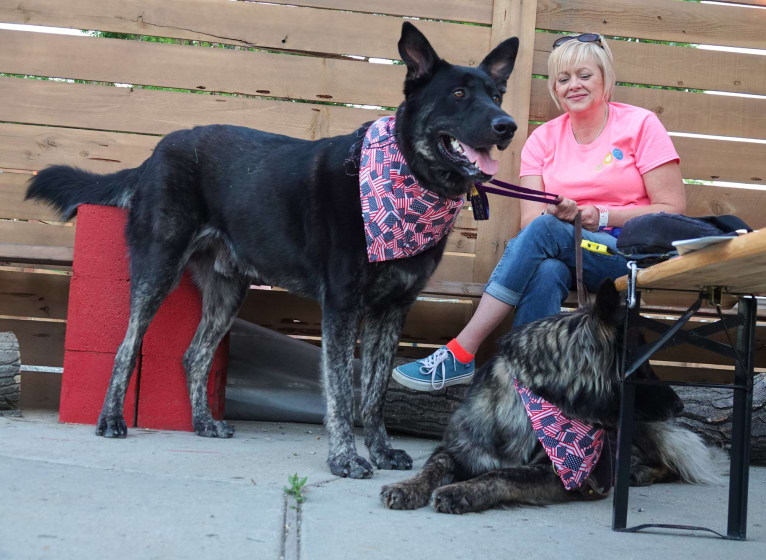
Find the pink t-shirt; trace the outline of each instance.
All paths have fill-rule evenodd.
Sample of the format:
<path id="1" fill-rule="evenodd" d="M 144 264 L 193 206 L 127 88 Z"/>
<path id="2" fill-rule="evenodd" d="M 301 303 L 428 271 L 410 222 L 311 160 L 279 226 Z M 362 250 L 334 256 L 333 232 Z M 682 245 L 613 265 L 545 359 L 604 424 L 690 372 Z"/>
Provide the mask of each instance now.
<path id="1" fill-rule="evenodd" d="M 573 135 L 568 114 L 564 114 L 538 127 L 528 138 L 521 153 L 521 176 L 539 175 L 543 178 L 544 190 L 574 200 L 580 205 L 597 205 L 611 207 L 640 206 L 651 204 L 642 179 L 643 174 L 665 163 L 680 159 L 666 130 L 654 113 L 642 108 L 610 101 L 608 118 L 605 128 L 596 140 L 589 144 L 578 144 Z"/>

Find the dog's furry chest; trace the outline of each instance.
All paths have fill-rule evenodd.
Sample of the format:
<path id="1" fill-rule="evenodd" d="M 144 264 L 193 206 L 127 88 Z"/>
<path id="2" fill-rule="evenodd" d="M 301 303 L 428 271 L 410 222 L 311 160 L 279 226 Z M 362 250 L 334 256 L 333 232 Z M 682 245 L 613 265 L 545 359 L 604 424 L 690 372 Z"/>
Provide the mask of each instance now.
<path id="1" fill-rule="evenodd" d="M 486 370 L 480 373 L 466 399 L 454 414 L 445 434 L 444 443 L 458 461 L 467 476 L 474 476 L 492 470 L 530 464 L 546 459 L 539 444 L 521 400 L 513 385 L 507 360 L 500 358 L 485 366 Z"/>

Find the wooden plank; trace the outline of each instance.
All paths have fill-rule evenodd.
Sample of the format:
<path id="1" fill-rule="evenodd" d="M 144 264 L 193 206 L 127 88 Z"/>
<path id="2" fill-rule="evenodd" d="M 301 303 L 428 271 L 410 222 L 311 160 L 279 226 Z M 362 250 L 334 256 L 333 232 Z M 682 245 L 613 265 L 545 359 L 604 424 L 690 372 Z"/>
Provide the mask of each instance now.
<path id="1" fill-rule="evenodd" d="M 352 132 L 363 123 L 392 113 L 391 111 L 305 103 L 296 103 L 267 99 L 222 95 L 202 95 L 191 93 L 176 92 L 0 77 L 0 97 L 5 101 L 0 107 L 0 120 L 10 122 L 119 131 L 147 134 L 164 134 L 179 129 L 208 124 L 235 124 L 306 139 L 313 139 Z"/>
<path id="2" fill-rule="evenodd" d="M 766 183 L 766 144 L 743 142 L 723 141 L 700 138 L 690 138 L 674 136 L 672 139 L 681 159 L 681 170 L 684 178 L 693 179 L 762 184 Z"/>
<path id="3" fill-rule="evenodd" d="M 639 3 L 632 0 L 612 0 L 605 2 L 598 0 L 538 0 L 537 28 L 544 29 L 601 33 L 608 36 L 634 37 L 657 40 L 753 48 L 763 48 L 763 28 L 766 23 L 766 12 L 745 7 L 727 6 L 663 0 L 644 0 Z"/>
<path id="4" fill-rule="evenodd" d="M 696 291 L 708 286 L 720 286 L 730 293 L 739 294 L 766 293 L 766 228 L 704 249 L 668 260 L 638 271 L 637 280 L 637 287 L 659 288 Z M 616 280 L 616 287 L 622 291 L 626 289 L 626 278 L 622 277 Z"/>
<path id="5" fill-rule="evenodd" d="M 766 98 L 749 98 L 634 87 L 616 86 L 613 101 L 644 107 L 656 113 L 668 131 L 701 134 L 766 139 Z M 530 121 L 547 121 L 560 115 L 561 111 L 556 108 L 547 90 L 547 80 L 535 79 L 532 83 L 532 103 L 530 109 Z"/>
<path id="6" fill-rule="evenodd" d="M 477 255 L 465 253 L 445 253 L 445 254 L 431 278 L 433 282 L 443 281 L 460 282 L 472 282 L 475 262 Z"/>
<path id="7" fill-rule="evenodd" d="M 701 383 L 710 383 L 729 384 L 733 382 L 733 375 L 731 371 L 708 367 L 704 364 L 687 365 L 686 363 L 668 363 L 650 360 L 650 364 L 657 375 L 659 379 Z"/>
<path id="8" fill-rule="evenodd" d="M 462 229 L 454 228 L 452 232 L 449 234 L 445 251 L 450 252 L 468 253 L 471 254 L 475 253 L 477 233 L 475 229 Z"/>
<path id="9" fill-rule="evenodd" d="M 113 0 L 80 0 L 63 3 L 55 0 L 26 0 L 23 4 L 0 6 L 0 21 L 8 22 L 149 35 L 271 49 L 399 59 L 397 44 L 402 22 L 401 18 L 342 11 L 319 10 L 309 7 L 286 6 L 224 0 L 166 0 L 162 2 Z M 427 36 L 441 56 L 456 63 L 475 65 L 480 62 L 489 39 L 489 28 L 431 21 L 418 21 L 417 26 Z"/>
<path id="10" fill-rule="evenodd" d="M 14 173 L 0 173 L 0 203 L 0 218 L 43 219 L 58 219 L 57 214 L 46 206 L 33 201 L 23 201 L 27 181 L 31 175 Z M 202 96 L 190 94 L 169 94 L 146 90 L 136 90 L 132 93 L 124 94 L 122 88 L 110 88 L 98 86 L 85 86 L 85 99 L 82 103 L 91 108 L 95 106 L 88 103 L 89 98 L 88 93 L 93 92 L 96 99 L 105 89 L 107 98 L 120 97 L 131 99 L 138 93 L 138 97 L 146 97 L 153 101 L 161 97 L 181 97 L 186 101 L 193 103 L 202 98 L 207 102 L 199 105 L 220 106 L 209 96 Z M 316 126 L 316 115 L 322 111 L 313 111 L 304 104 L 299 104 L 241 99 L 246 104 L 273 107 L 275 103 L 289 111 L 293 109 L 306 118 L 302 121 L 306 126 L 291 127 L 288 131 L 300 133 L 302 137 L 309 137 L 318 133 L 321 128 L 330 128 Z M 470 212 L 462 212 L 455 229 L 449 240 L 448 251 L 474 252 L 475 247 L 475 224 Z M 342 121 L 344 128 L 353 129 L 366 117 L 374 117 L 381 113 L 377 111 L 370 115 L 370 111 L 331 107 L 333 114 L 337 115 L 335 121 Z M 80 85 L 40 82 L 36 82 L 31 85 L 41 84 L 43 90 L 49 91 L 64 92 L 78 98 L 77 93 L 84 88 Z M 131 120 L 128 112 L 104 110 L 106 121 L 100 124 L 107 127 Z M 26 84 L 32 80 L 9 80 L 24 84 L 22 88 L 16 88 L 14 84 L 8 85 L 8 80 L 0 80 L 0 93 L 5 89 L 26 91 L 31 89 Z M 235 124 L 247 124 L 253 120 L 230 108 L 224 114 L 235 120 Z M 264 112 L 272 117 L 270 121 L 275 129 L 284 124 L 286 119 L 284 113 L 277 115 L 275 111 L 267 109 Z M 87 112 L 87 120 L 95 124 L 101 111 Z M 18 165 L 22 161 L 4 158 L 0 155 L 4 165 Z M 150 112 L 142 111 L 147 127 L 151 121 Z M 169 119 L 164 119 L 160 130 L 165 131 Z M 107 119 L 110 114 L 122 115 L 113 121 Z M 46 103 L 32 103 L 37 107 L 49 106 Z M 180 104 L 164 102 L 165 104 L 176 108 Z M 142 103 L 131 103 L 132 106 L 140 107 Z M 234 97 L 234 106 L 241 106 Z M 356 122 L 351 122 L 351 117 L 357 117 Z M 213 121 L 209 113 L 206 120 Z M 58 140 L 52 139 L 53 144 L 58 144 Z M 48 129 L 53 134 L 57 129 Z M 111 91 L 117 92 L 116 96 L 112 95 Z M 44 117 L 44 113 L 36 117 Z M 31 131 L 39 132 L 38 128 Z M 58 163 L 64 163 L 62 158 Z M 224 97 L 224 104 L 228 103 Z"/>
<path id="11" fill-rule="evenodd" d="M 22 365 L 34 365 L 59 367 L 63 366 L 65 326 L 65 322 L 36 321 L 0 318 L 0 331 L 7 332 L 13 332 L 19 340 L 21 360 Z"/>
<path id="12" fill-rule="evenodd" d="M 312 336 L 321 336 L 321 310 L 317 302 L 284 291 L 255 289 L 250 291 L 238 316 L 243 319 L 289 335 Z M 454 300 L 438 301 L 418 300 L 411 308 L 401 335 L 401 341 L 440 345 L 449 341 L 469 319 L 473 309 L 471 299 Z"/>
<path id="13" fill-rule="evenodd" d="M 658 85 L 674 87 L 766 95 L 766 57 L 754 54 L 708 50 L 690 47 L 612 40 L 608 42 L 615 59 L 615 69 L 618 82 Z M 535 36 L 533 73 L 548 76 L 547 61 L 554 40 L 563 35 L 539 32 Z"/>
<path id="14" fill-rule="evenodd" d="M 33 273 L 20 271 L 0 270 L 0 315 L 49 319 L 66 319 L 67 313 L 69 286 L 69 274 L 55 274 Z"/>
<path id="15" fill-rule="evenodd" d="M 280 54 L 86 37 L 78 37 L 0 30 L 0 42 L 5 46 L 0 52 L 0 72 L 178 88 L 211 92 L 222 92 L 345 103 L 366 104 L 394 107 L 402 101 L 402 85 L 405 73 L 404 65 L 370 64 L 366 62 Z"/>
<path id="16" fill-rule="evenodd" d="M 0 263 L 29 264 L 44 266 L 46 265 L 67 266 L 71 266 L 73 259 L 73 247 L 4 243 L 0 243 Z"/>
<path id="17" fill-rule="evenodd" d="M 681 345 L 659 351 L 652 356 L 652 359 L 677 362 L 686 362 L 693 361 L 697 363 L 730 366 L 734 363 L 732 358 L 719 355 L 703 348 L 687 345 Z M 754 367 L 766 367 L 766 325 L 760 323 L 756 330 L 754 348 Z M 730 328 L 728 333 L 719 333 L 709 339 L 729 346 L 731 341 L 736 341 L 736 328 Z M 683 330 L 702 326 L 715 320 L 714 318 L 692 318 Z M 652 332 L 647 334 L 647 342 L 654 342 L 660 336 Z M 674 322 L 669 320 L 660 320 L 664 324 L 668 325 Z"/>
<path id="18" fill-rule="evenodd" d="M 274 3 L 307 6 L 337 10 L 347 10 L 378 14 L 383 13 L 392 15 L 439 19 L 487 24 L 492 23 L 492 1 L 488 0 L 419 0 L 415 2 L 408 0 L 387 0 L 384 4 L 377 0 L 272 0 Z"/>
<path id="19" fill-rule="evenodd" d="M 99 173 L 112 173 L 124 168 L 137 166 L 150 155 L 160 137 L 142 135 L 37 126 L 28 126 L 13 124 L 0 124 L 0 167 L 24 170 L 35 171 L 52 164 L 62 164 L 71 165 Z"/>
<path id="20" fill-rule="evenodd" d="M 526 140 L 529 119 L 531 86 L 531 71 L 534 51 L 523 47 L 534 43 L 537 1 L 509 0 L 495 0 L 493 7 L 492 34 L 492 46 L 496 45 L 509 36 L 518 36 L 521 46 L 515 62 L 514 70 L 509 79 L 507 86 L 509 94 L 504 97 L 503 107 L 515 120 L 518 127 L 514 138 L 500 159 L 499 176 L 512 183 L 518 183 L 521 151 Z M 505 242 L 518 232 L 519 211 L 518 200 L 504 197 L 495 197 L 492 202 L 494 219 L 478 223 L 477 255 L 472 276 L 469 280 L 473 282 L 485 282 L 504 251 Z"/>
<path id="21" fill-rule="evenodd" d="M 694 184 L 685 185 L 687 203 L 686 214 L 692 216 L 698 216 L 732 214 L 738 216 L 754 229 L 766 228 L 766 190 L 739 188 Z"/>
<path id="22" fill-rule="evenodd" d="M 28 182 L 32 175 L 25 173 L 6 173 L 0 172 L 0 219 L 6 219 L 10 218 L 21 219 L 54 220 L 59 220 L 58 213 L 47 206 L 34 202 L 24 200 Z"/>
<path id="23" fill-rule="evenodd" d="M 74 247 L 74 228 L 71 224 L 59 224 L 53 225 L 40 222 L 33 222 L 0 220 L 0 239 L 6 244 L 20 244 L 30 246 Z"/>
<path id="24" fill-rule="evenodd" d="M 62 378 L 61 374 L 30 371 L 24 371 L 21 375 L 21 385 L 20 406 L 22 411 L 34 409 L 40 409 L 57 410 L 59 405 Z"/>

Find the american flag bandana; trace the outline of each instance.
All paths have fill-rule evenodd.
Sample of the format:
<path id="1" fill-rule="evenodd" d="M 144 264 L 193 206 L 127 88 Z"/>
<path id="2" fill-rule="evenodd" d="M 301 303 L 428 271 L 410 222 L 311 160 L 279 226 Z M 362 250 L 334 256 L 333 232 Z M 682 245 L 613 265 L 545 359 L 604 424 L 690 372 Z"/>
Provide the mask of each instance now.
<path id="1" fill-rule="evenodd" d="M 450 231 L 463 204 L 463 199 L 455 200 L 443 197 L 420 186 L 410 171 L 395 139 L 395 117 L 387 116 L 375 121 L 366 132 L 361 151 L 359 178 L 362 213 L 366 238 L 368 261 L 373 262 L 409 257 L 419 253 L 433 246 Z"/>
<path id="2" fill-rule="evenodd" d="M 566 490 L 573 490 L 580 487 L 589 476 L 598 462 L 603 446 L 605 431 L 577 420 L 570 419 L 563 415 L 559 408 L 529 390 L 514 379 L 515 387 L 521 398 L 538 440 L 542 444 Z"/>

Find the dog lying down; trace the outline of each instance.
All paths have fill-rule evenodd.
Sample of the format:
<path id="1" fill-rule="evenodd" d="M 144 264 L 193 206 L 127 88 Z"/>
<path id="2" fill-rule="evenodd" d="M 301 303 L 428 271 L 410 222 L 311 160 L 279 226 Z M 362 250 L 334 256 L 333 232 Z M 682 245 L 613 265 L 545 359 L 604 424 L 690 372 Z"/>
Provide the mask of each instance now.
<path id="1" fill-rule="evenodd" d="M 532 322 L 500 339 L 498 355 L 478 371 L 462 405 L 453 414 L 440 444 L 417 475 L 405 481 L 382 487 L 381 495 L 384 506 L 391 509 L 417 509 L 432 501 L 435 510 L 445 513 L 463 513 L 512 504 L 542 505 L 574 500 L 606 498 L 611 487 L 613 438 L 618 419 L 620 386 L 616 365 L 622 343 L 624 308 L 612 281 L 606 281 L 600 288 L 593 306 Z M 643 485 L 680 480 L 691 483 L 719 483 L 712 449 L 705 446 L 700 437 L 675 422 L 674 417 L 684 408 L 680 399 L 670 387 L 638 385 L 636 395 L 636 422 L 631 470 L 631 485 Z M 558 442 L 551 438 L 550 402 L 565 415 Z M 540 440 L 560 451 L 552 453 L 557 463 L 554 467 Z M 654 376 L 647 365 L 636 375 Z M 580 445 L 569 457 L 569 453 L 574 445 Z M 525 400 L 531 411 L 528 415 Z"/>

